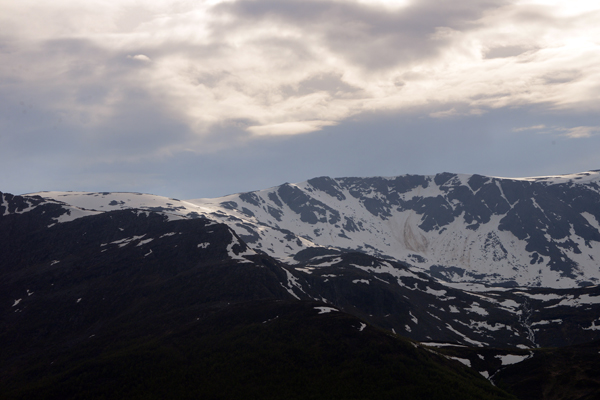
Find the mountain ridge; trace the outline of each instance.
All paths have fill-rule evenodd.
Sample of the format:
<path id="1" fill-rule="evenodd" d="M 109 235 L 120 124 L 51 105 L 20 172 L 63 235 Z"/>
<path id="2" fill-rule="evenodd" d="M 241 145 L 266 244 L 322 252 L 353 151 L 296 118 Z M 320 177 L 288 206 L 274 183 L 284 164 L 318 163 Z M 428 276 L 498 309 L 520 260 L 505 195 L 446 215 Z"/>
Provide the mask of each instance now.
<path id="1" fill-rule="evenodd" d="M 600 335 L 600 287 L 589 276 L 590 284 L 575 282 L 569 287 L 520 286 L 482 274 L 474 279 L 449 279 L 448 274 L 468 275 L 460 266 L 439 264 L 424 269 L 418 246 L 427 235 L 456 235 L 479 231 L 509 216 L 493 187 L 507 189 L 507 203 L 529 205 L 511 216 L 521 224 L 513 227 L 509 217 L 488 254 L 502 262 L 505 236 L 531 244 L 517 235 L 546 228 L 542 237 L 556 249 L 573 249 L 569 239 L 588 252 L 596 246 L 594 222 L 598 214 L 596 174 L 582 174 L 583 185 L 553 180 L 506 183 L 484 177 L 441 174 L 432 177 L 360 178 L 322 178 L 214 199 L 184 201 L 141 193 L 45 192 L 20 197 L 0 192 L 0 339 L 5 345 L 0 353 L 0 388 L 11 388 L 14 398 L 30 398 L 29 384 L 34 381 L 51 399 L 58 389 L 69 396 L 93 383 L 84 377 L 98 376 L 124 386 L 126 382 L 102 371 L 116 367 L 126 375 L 131 368 L 152 375 L 186 356 L 164 357 L 176 348 L 194 348 L 203 355 L 215 340 L 227 349 L 249 347 L 235 363 L 245 365 L 257 346 L 271 348 L 263 355 L 288 369 L 290 360 L 307 360 L 314 356 L 336 363 L 341 355 L 317 352 L 299 336 L 302 346 L 290 348 L 272 339 L 278 330 L 271 331 L 265 343 L 256 338 L 242 346 L 244 332 L 261 332 L 261 328 L 285 317 L 277 311 L 289 307 L 306 310 L 284 318 L 293 326 L 324 312 L 324 327 L 337 319 L 348 321 L 335 334 L 361 341 L 361 333 L 377 329 L 390 338 L 398 335 L 416 341 L 408 345 L 453 361 L 446 366 L 466 365 L 477 376 L 499 383 L 499 378 L 517 393 L 526 393 L 527 378 L 520 363 L 534 366 L 541 387 L 552 386 L 542 360 L 550 354 L 565 360 L 579 347 L 596 348 Z M 583 366 L 586 372 L 578 378 L 586 393 L 600 393 L 592 383 L 594 362 L 582 356 L 564 367 L 564 377 Z M 384 253 L 391 239 L 381 240 L 400 225 L 400 240 L 410 239 L 411 257 L 403 261 Z M 568 221 L 568 238 L 547 227 L 559 216 Z M 227 341 L 197 328 L 214 319 Z M 230 319 L 245 319 L 249 309 L 260 317 L 229 329 Z M 538 209 L 548 218 L 539 226 L 540 218 L 518 219 Z M 366 360 L 381 360 L 379 350 L 370 346 Z M 331 246 L 363 238 L 362 247 Z M 148 368 L 125 361 L 129 358 L 151 361 Z M 237 366 L 209 358 L 224 369 Z M 169 367 L 190 379 L 184 367 Z M 189 330 L 196 333 L 183 339 L 179 333 Z M 532 274 L 540 272 L 538 255 Z M 344 371 L 353 371 L 353 364 L 343 364 Z M 399 384 L 403 380 L 397 377 L 387 383 Z M 566 391 L 580 388 L 561 384 Z M 566 349 L 548 352 L 547 346 Z M 490 214 L 492 207 L 505 214 Z M 169 382 L 181 382 L 174 375 Z"/>
<path id="2" fill-rule="evenodd" d="M 235 194 L 213 199 L 193 199 L 184 201 L 157 196 L 129 193 L 43 192 L 31 194 L 66 203 L 77 209 L 64 220 L 83 214 L 112 209 L 135 208 L 171 213 L 174 217 L 209 217 L 229 225 L 255 250 L 265 252 L 282 261 L 293 263 L 297 254 L 308 248 L 332 248 L 360 251 L 381 257 L 408 262 L 448 282 L 477 282 L 505 286 L 568 287 L 600 283 L 600 272 L 597 266 L 600 259 L 600 211 L 597 206 L 600 201 L 600 171 L 589 171 L 584 173 L 547 177 L 515 178 L 499 178 L 474 175 L 443 173 L 429 176 L 403 175 L 395 177 L 341 178 L 318 177 L 296 184 L 285 184 L 257 191 Z"/>

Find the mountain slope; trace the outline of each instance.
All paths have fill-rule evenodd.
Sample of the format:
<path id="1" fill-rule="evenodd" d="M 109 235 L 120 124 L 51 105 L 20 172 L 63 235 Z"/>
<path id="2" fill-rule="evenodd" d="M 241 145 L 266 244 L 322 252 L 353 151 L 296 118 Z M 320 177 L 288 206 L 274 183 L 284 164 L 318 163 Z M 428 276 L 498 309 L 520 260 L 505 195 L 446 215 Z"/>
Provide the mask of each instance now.
<path id="1" fill-rule="evenodd" d="M 600 367 L 600 360 L 598 356 L 600 352 L 600 343 L 596 342 L 560 348 L 541 349 L 534 352 L 533 356 L 511 367 L 500 370 L 495 378 L 499 385 L 510 390 L 523 400 L 553 400 L 576 399 L 588 400 L 597 399 L 600 392 L 600 378 L 598 374 Z"/>
<path id="2" fill-rule="evenodd" d="M 90 275 L 101 283 L 108 270 L 118 272 L 111 278 L 120 284 L 105 290 L 113 294 L 120 285 L 133 279 L 140 270 L 152 272 L 153 276 L 142 295 L 152 288 L 159 289 L 158 282 L 182 285 L 186 276 L 198 284 L 199 293 L 209 293 L 216 299 L 227 295 L 240 299 L 251 299 L 257 293 L 243 297 L 248 288 L 244 279 L 253 284 L 266 278 L 259 273 L 266 268 L 271 275 L 269 286 L 263 292 L 281 298 L 324 301 L 378 326 L 418 340 L 443 341 L 482 346 L 511 347 L 563 346 L 600 339 L 600 292 L 597 286 L 568 289 L 512 289 L 449 283 L 435 279 L 412 266 L 359 253 L 343 252 L 334 248 L 310 247 L 296 254 L 293 265 L 278 262 L 263 253 L 252 251 L 226 224 L 217 224 L 205 218 L 188 218 L 176 213 L 176 200 L 137 194 L 90 194 L 68 193 L 63 196 L 95 201 L 97 209 L 115 202 L 122 210 L 100 212 L 83 209 L 91 215 L 56 224 L 56 219 L 68 219 L 70 211 L 82 204 L 61 206 L 56 201 L 40 202 L 28 212 L 8 214 L 3 217 L 0 233 L 8 234 L 0 244 L 5 260 L 5 285 L 0 297 L 15 326 L 22 311 L 30 312 L 37 304 L 53 304 L 58 298 L 49 290 L 58 278 L 71 281 Z M 68 307 L 82 308 L 78 301 L 91 305 L 103 303 L 106 295 L 91 281 L 55 305 L 60 309 Z M 118 198 L 130 198 L 155 211 L 125 208 L 133 206 Z M 130 301 L 135 297 L 125 286 L 119 293 Z M 219 270 L 222 263 L 236 266 Z M 198 263 L 204 265 L 203 269 L 191 270 Z M 88 290 L 97 294 L 89 299 Z M 159 201 L 171 203 L 161 207 Z"/>
<path id="3" fill-rule="evenodd" d="M 0 296 L 2 356 L 3 365 L 14 365 L 29 356 L 55 349 L 66 348 L 88 340 L 131 320 L 151 321 L 155 315 L 172 314 L 175 321 L 194 320 L 205 304 L 251 300 L 263 298 L 280 299 L 293 298 L 280 283 L 287 276 L 283 270 L 250 250 L 227 226 L 203 219 L 170 221 L 162 214 L 124 210 L 98 214 L 47 227 L 53 207 L 37 206 L 38 218 L 32 213 L 6 215 L 0 218 Z"/>
<path id="4" fill-rule="evenodd" d="M 531 350 L 500 349 L 494 348 L 478 348 L 432 344 L 432 348 L 440 353 L 469 365 L 483 375 L 491 378 L 497 386 L 509 391 L 522 400 L 555 400 L 578 399 L 598 399 L 600 392 L 600 379 L 598 372 L 600 365 L 600 359 L 598 355 L 600 348 L 600 342 L 596 341 L 578 345 L 555 348 L 543 348 Z"/>
<path id="5" fill-rule="evenodd" d="M 366 325 L 354 317 L 326 307 L 322 303 L 261 301 L 240 303 L 215 311 L 193 323 L 172 326 L 169 331 L 159 335 L 137 336 L 125 340 L 117 334 L 79 345 L 48 366 L 45 357 L 22 375 L 16 375 L 5 387 L 5 399 L 75 399 L 79 398 L 178 399 L 204 398 L 209 399 L 314 399 L 318 398 L 339 399 L 514 399 L 458 362 Z"/>
<path id="6" fill-rule="evenodd" d="M 298 254 L 308 249 L 331 248 L 358 251 L 376 256 L 409 263 L 428 271 L 434 276 L 450 282 L 476 282 L 505 286 L 530 286 L 566 288 L 600 283 L 600 171 L 591 171 L 578 174 L 552 177 L 514 179 L 444 173 L 433 176 L 406 175 L 390 178 L 317 178 L 296 184 L 286 184 L 268 189 L 216 198 L 183 201 L 142 194 L 122 193 L 44 192 L 36 194 L 52 202 L 63 202 L 74 210 L 59 220 L 75 219 L 79 214 L 129 208 L 164 212 L 175 218 L 207 217 L 227 224 L 255 251 L 261 251 L 288 263 L 298 262 Z"/>
<path id="7" fill-rule="evenodd" d="M 568 289 L 536 288 L 522 288 L 512 289 L 448 283 L 431 278 L 427 274 L 405 264 L 376 258 L 362 253 L 343 252 L 336 255 L 317 256 L 300 264 L 285 267 L 294 278 L 292 292 L 300 298 L 306 296 L 332 304 L 375 325 L 420 341 L 438 341 L 480 346 L 534 348 L 542 346 L 562 346 L 600 339 L 600 287 L 596 286 Z"/>
<path id="8" fill-rule="evenodd" d="M 420 268 L 371 249 L 318 245 L 296 234 L 313 225 L 336 232 L 336 206 L 347 205 L 346 216 L 363 212 L 364 222 L 354 220 L 357 234 L 377 243 L 378 227 L 393 226 L 389 216 L 383 219 L 368 197 L 355 198 L 357 211 L 330 189 L 316 189 L 314 180 L 306 198 L 294 188 L 290 197 L 269 195 L 282 187 L 267 190 L 266 197 L 288 214 L 270 211 L 295 232 L 259 221 L 259 210 L 270 210 L 258 194 L 238 194 L 240 203 L 189 202 L 144 194 L 60 192 L 21 196 L 0 193 L 0 341 L 0 397 L 17 398 L 80 398 L 96 392 L 98 398 L 119 395 L 135 398 L 205 396 L 235 398 L 249 390 L 261 398 L 284 394 L 289 398 L 315 398 L 329 389 L 328 398 L 381 398 L 406 393 L 417 399 L 423 393 L 438 398 L 505 398 L 483 378 L 511 377 L 502 381 L 519 394 L 523 384 L 510 371 L 527 361 L 537 347 L 574 345 L 600 340 L 600 286 L 584 286 L 568 288 L 492 287 L 471 282 L 449 282 L 449 271 L 460 277 L 459 267 Z M 552 385 L 552 376 L 532 368 L 543 386 Z M 423 221 L 435 213 L 436 207 L 411 212 Z M 410 343 L 392 333 L 429 343 L 427 347 Z M 326 209 L 314 199 L 336 198 Z M 278 249 L 287 251 L 277 260 L 267 253 Z M 441 384 L 433 388 L 425 376 L 436 376 Z M 357 373 L 365 367 L 369 379 L 360 381 Z M 584 392 L 593 396 L 600 392 L 592 385 Z M 556 387 L 567 391 L 573 389 L 565 381 Z M 580 215 L 595 215 L 593 204 Z M 454 343 L 442 351 L 435 342 Z M 466 219 L 464 209 L 453 223 Z M 265 250 L 268 239 L 278 244 Z M 245 206 L 256 201 L 255 212 Z M 403 213 L 391 207 L 390 215 Z M 595 241 L 591 235 L 588 240 L 592 249 Z"/>
<path id="9" fill-rule="evenodd" d="M 29 212 L 14 212 L 0 215 L 0 342 L 0 399 L 147 398 L 321 398 L 432 398 L 482 398 L 497 399 L 512 398 L 463 365 L 372 326 L 323 302 L 315 302 L 301 292 L 302 302 L 289 284 L 292 274 L 288 268 L 268 256 L 251 251 L 228 226 L 205 219 L 173 219 L 161 213 L 129 209 L 97 213 L 60 223 L 52 222 L 71 209 L 52 202 L 29 203 Z M 25 204 L 28 200 L 2 194 L 5 204 Z"/>
<path id="10" fill-rule="evenodd" d="M 571 176 L 520 180 L 444 173 L 433 176 L 401 176 L 393 178 L 316 178 L 296 185 L 287 184 L 261 191 L 228 196 L 218 199 L 198 199 L 189 201 L 212 211 L 211 215 L 235 228 L 250 245 L 284 260 L 290 260 L 303 249 L 314 245 L 356 250 L 417 265 L 448 281 L 483 282 L 490 284 L 555 287 L 569 287 L 599 283 L 600 276 L 599 262 L 600 258 L 600 174 L 597 170 Z"/>

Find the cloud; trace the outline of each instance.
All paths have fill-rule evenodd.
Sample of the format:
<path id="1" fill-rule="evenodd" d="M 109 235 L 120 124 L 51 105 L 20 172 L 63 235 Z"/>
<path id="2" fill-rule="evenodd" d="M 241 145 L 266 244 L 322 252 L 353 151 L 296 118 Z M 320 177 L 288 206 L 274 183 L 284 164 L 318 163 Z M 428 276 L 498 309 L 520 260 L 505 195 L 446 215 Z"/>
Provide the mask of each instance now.
<path id="1" fill-rule="evenodd" d="M 151 59 L 147 56 L 142 54 L 138 54 L 133 56 L 129 55 L 128 54 L 127 58 L 144 62 L 151 62 Z"/>
<path id="2" fill-rule="evenodd" d="M 567 128 L 561 129 L 567 132 L 562 135 L 570 138 L 576 139 L 583 138 L 588 138 L 597 134 L 600 133 L 600 127 L 594 126 L 577 126 L 579 127 Z"/>
<path id="3" fill-rule="evenodd" d="M 238 110 L 252 110 L 251 116 L 266 126 L 310 120 L 327 120 L 340 121 L 365 111 L 383 111 L 436 103 L 463 103 L 482 114 L 485 109 L 538 103 L 557 108 L 594 107 L 593 88 L 598 77 L 598 48 L 591 33 L 598 15 L 566 17 L 551 7 L 532 6 L 528 3 L 472 1 L 457 6 L 455 2 L 410 2 L 393 11 L 364 2 L 338 1 L 296 1 L 280 2 L 259 0 L 223 3 L 213 8 L 209 14 L 216 17 L 207 27 L 208 35 L 222 51 L 215 58 L 215 64 L 228 65 L 227 78 L 211 88 L 214 93 L 223 91 L 221 105 L 235 98 Z M 332 78 L 325 80 L 318 77 L 336 77 L 337 85 L 351 90 L 331 90 Z M 212 76 L 208 70 L 200 76 Z"/>
<path id="4" fill-rule="evenodd" d="M 279 33 L 299 36 L 311 45 L 320 49 L 322 54 L 340 58 L 352 67 L 368 71 L 408 66 L 413 63 L 426 61 L 439 56 L 443 49 L 452 42 L 452 32 L 473 28 L 486 11 L 508 3 L 503 0 L 460 2 L 425 0 L 410 2 L 396 11 L 376 6 L 382 2 L 365 2 L 310 0 L 306 1 L 292 0 L 284 2 L 272 0 L 255 0 L 230 3 L 219 6 L 217 11 L 234 17 L 231 22 L 220 27 L 219 33 L 244 31 L 262 25 L 277 26 Z"/>
<path id="5" fill-rule="evenodd" d="M 461 110 L 457 110 L 456 106 L 446 110 L 441 111 L 437 111 L 429 113 L 429 116 L 433 118 L 447 118 L 451 117 L 472 116 L 478 116 L 483 115 L 488 111 L 478 108 L 468 108 L 464 110 L 465 107 L 461 107 Z"/>
<path id="6" fill-rule="evenodd" d="M 538 125 L 530 126 L 526 127 L 514 128 L 513 127 L 512 132 L 519 132 L 535 130 L 541 130 L 546 128 L 546 126 L 542 124 Z"/>
<path id="7" fill-rule="evenodd" d="M 513 128 L 512 132 L 517 132 L 537 131 L 538 133 L 551 134 L 556 137 L 559 136 L 566 137 L 572 139 L 588 138 L 600 134 L 600 126 L 577 126 L 569 128 L 562 126 L 547 126 L 543 124 L 537 125 L 517 128 Z"/>
<path id="8" fill-rule="evenodd" d="M 502 45 L 495 47 L 491 47 L 485 50 L 484 51 L 484 56 L 486 59 L 514 57 L 519 56 L 528 51 L 534 51 L 539 49 L 531 49 L 525 46 L 521 45 L 513 45 L 503 46 Z"/>
<path id="9" fill-rule="evenodd" d="M 247 130 L 258 136 L 271 135 L 292 135 L 313 132 L 319 130 L 325 126 L 335 125 L 335 122 L 331 121 L 303 121 L 301 122 L 291 122 L 258 126 L 251 126 Z"/>
<path id="10" fill-rule="evenodd" d="M 471 0 L 462 2 L 429 0 L 395 2 L 389 1 L 311 0 L 297 1 L 253 0 L 186 2 L 171 1 L 97 0 L 86 2 L 67 0 L 45 3 L 36 1 L 10 2 L 1 0 L 4 11 L 0 17 L 3 33 L 0 37 L 2 95 L 0 100 L 6 107 L 0 123 L 22 137 L 35 138 L 41 143 L 62 143 L 64 150 L 78 148 L 100 160 L 123 158 L 131 160 L 188 151 L 208 153 L 249 140 L 305 134 L 344 123 L 365 114 L 399 112 L 418 108 L 434 119 L 486 114 L 491 110 L 536 104 L 549 110 L 597 110 L 597 94 L 600 87 L 600 16 L 596 5 L 572 13 L 563 3 L 508 0 Z M 583 130 L 565 133 L 573 138 L 596 132 Z M 9 139 L 15 146 L 22 139 Z M 27 105 L 23 114 L 19 101 Z"/>

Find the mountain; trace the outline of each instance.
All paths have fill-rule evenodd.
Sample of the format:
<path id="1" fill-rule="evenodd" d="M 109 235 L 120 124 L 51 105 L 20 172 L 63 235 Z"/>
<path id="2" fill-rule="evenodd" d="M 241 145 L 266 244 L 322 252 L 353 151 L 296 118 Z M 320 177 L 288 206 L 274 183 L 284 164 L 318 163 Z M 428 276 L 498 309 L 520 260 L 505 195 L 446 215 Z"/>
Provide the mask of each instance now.
<path id="1" fill-rule="evenodd" d="M 453 386 L 475 398 L 511 398 L 492 387 L 486 378 L 527 399 L 528 376 L 545 392 L 574 391 L 574 386 L 559 382 L 552 390 L 552 376 L 572 377 L 573 371 L 586 371 L 580 378 L 581 394 L 593 396 L 600 393 L 590 363 L 571 355 L 600 339 L 600 289 L 597 285 L 600 207 L 599 171 L 590 172 L 558 177 L 510 179 L 449 174 L 387 178 L 323 178 L 215 199 L 180 200 L 138 193 L 43 192 L 20 196 L 0 192 L 0 339 L 4 345 L 0 353 L 0 398 L 30 398 L 33 393 L 45 394 L 40 398 L 79 398 L 93 389 L 100 397 L 119 392 L 125 397 L 166 398 L 164 390 L 190 397 L 236 398 L 251 387 L 256 397 L 269 398 L 269 388 L 291 388 L 284 398 L 309 398 L 308 393 L 322 393 L 328 381 L 353 390 L 330 393 L 327 398 L 381 398 L 415 390 L 409 398 L 421 398 L 428 373 L 439 377 L 443 398 L 457 398 Z M 556 356 L 564 365 L 552 373 L 538 368 L 549 364 L 541 360 Z M 369 370 L 369 384 L 356 385 L 356 367 Z M 233 392 L 219 392 L 231 378 L 225 371 L 237 371 Z M 408 381 L 382 370 L 416 371 Z M 139 378 L 139 389 L 127 389 L 127 381 Z M 165 376 L 163 384 L 155 383 L 154 376 Z M 195 379 L 192 391 L 181 389 Z M 359 385 L 375 395 L 360 394 Z M 522 373 L 527 362 L 532 375 Z M 108 382 L 102 390 L 94 382 Z M 289 376 L 303 376 L 291 383 Z"/>
<path id="2" fill-rule="evenodd" d="M 203 216 L 229 225 L 250 247 L 287 263 L 299 262 L 308 254 L 316 254 L 330 248 L 362 252 L 386 259 L 405 262 L 427 271 L 433 276 L 451 282 L 476 282 L 499 286 L 530 286 L 564 288 L 599 284 L 600 276 L 600 171 L 590 171 L 578 174 L 548 177 L 514 179 L 444 173 L 433 176 L 406 175 L 390 178 L 317 178 L 296 184 L 286 184 L 268 189 L 211 199 L 179 200 L 139 194 L 117 193 L 44 192 L 36 194 L 48 200 L 64 202 L 75 209 L 57 221 L 75 218 L 85 213 L 130 208 L 167 212 L 184 217 Z"/>
<path id="3" fill-rule="evenodd" d="M 391 178 L 317 178 L 298 184 L 286 184 L 270 189 L 213 199 L 190 200 L 209 212 L 213 218 L 230 224 L 248 244 L 282 260 L 290 261 L 303 249 L 319 246 L 354 250 L 419 266 L 439 278 L 452 282 L 477 282 L 507 286 L 571 287 L 597 284 L 600 277 L 600 207 L 600 170 L 558 177 L 511 179 L 444 173 L 433 176 L 402 176 Z"/>
<path id="4" fill-rule="evenodd" d="M 65 222 L 75 209 L 52 201 L 2 194 L 0 225 L 0 342 L 0 399 L 161 398 L 223 398 L 304 399 L 308 398 L 513 399 L 510 395 L 492 386 L 485 378 L 456 361 L 370 324 L 329 304 L 308 299 L 299 302 L 290 283 L 295 278 L 287 267 L 269 256 L 252 251 L 228 226 L 203 218 L 186 219 L 163 213 L 130 209 L 100 212 L 76 209 L 81 217 Z"/>

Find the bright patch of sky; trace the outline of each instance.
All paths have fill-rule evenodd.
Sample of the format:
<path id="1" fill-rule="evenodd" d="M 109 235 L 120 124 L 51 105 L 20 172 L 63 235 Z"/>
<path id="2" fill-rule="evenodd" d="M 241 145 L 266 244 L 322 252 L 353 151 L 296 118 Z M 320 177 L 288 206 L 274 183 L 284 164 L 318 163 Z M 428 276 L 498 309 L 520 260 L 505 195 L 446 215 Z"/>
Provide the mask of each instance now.
<path id="1" fill-rule="evenodd" d="M 35 191 L 45 189 L 91 190 L 90 183 L 112 190 L 137 190 L 172 196 L 175 185 L 194 181 L 187 170 L 220 171 L 219 178 L 231 180 L 230 191 L 258 189 L 288 181 L 299 181 L 323 174 L 354 175 L 451 172 L 485 173 L 500 176 L 524 176 L 577 172 L 598 167 L 598 157 L 589 152 L 557 162 L 556 151 L 539 143 L 558 143 L 562 153 L 576 153 L 599 141 L 598 90 L 600 83 L 600 7 L 595 1 L 536 0 L 471 0 L 460 2 L 432 0 L 286 0 L 216 0 L 191 2 L 175 0 L 8 1 L 0 0 L 0 129 L 0 167 L 8 168 L 14 161 L 27 161 L 20 178 L 2 177 L 1 191 Z M 329 150 L 329 160 L 311 168 L 301 164 L 310 154 L 292 160 L 277 174 L 271 170 L 280 158 L 271 152 L 301 151 L 331 138 L 357 146 L 364 158 L 362 171 L 343 164 L 344 145 Z M 394 167 L 381 162 L 382 151 L 403 144 L 409 153 L 430 152 L 436 164 L 426 163 L 433 171 L 411 159 Z M 436 154 L 426 142 L 445 150 L 445 137 L 465 144 L 464 154 L 484 154 L 467 162 Z M 234 177 L 222 167 L 221 160 L 236 169 L 249 162 L 238 155 L 244 151 L 263 178 Z M 541 149 L 538 159 L 506 166 L 507 157 L 493 156 L 507 150 L 514 159 L 530 154 L 533 148 Z M 187 192 L 186 197 L 226 195 L 222 186 Z M 436 119 L 444 130 L 428 131 Z M 517 110 L 523 110 L 520 118 L 506 118 Z M 416 126 L 408 129 L 402 118 L 410 119 Z M 55 187 L 39 187 L 40 182 L 49 182 Z M 241 187 L 235 183 L 247 182 L 255 187 Z M 197 185 L 210 181 L 196 176 Z M 368 147 L 361 147 L 362 138 L 367 138 Z"/>

